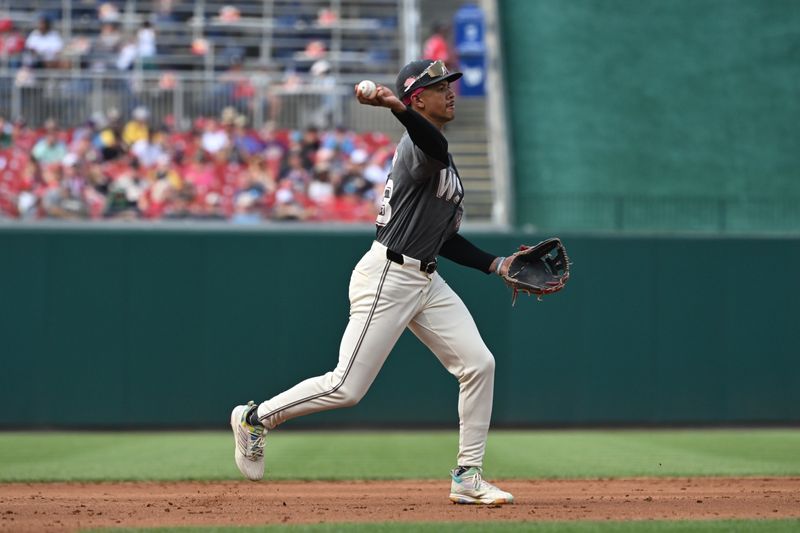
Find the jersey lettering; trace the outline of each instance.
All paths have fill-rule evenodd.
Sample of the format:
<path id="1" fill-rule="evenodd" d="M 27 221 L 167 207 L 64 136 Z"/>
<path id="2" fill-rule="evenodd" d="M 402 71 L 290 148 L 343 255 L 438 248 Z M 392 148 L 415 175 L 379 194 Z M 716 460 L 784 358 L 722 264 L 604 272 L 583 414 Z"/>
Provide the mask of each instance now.
<path id="1" fill-rule="evenodd" d="M 390 202 L 393 189 L 393 180 L 389 178 L 386 183 L 383 199 L 376 221 L 376 225 L 381 226 L 385 226 L 391 218 L 392 210 Z"/>
<path id="2" fill-rule="evenodd" d="M 445 168 L 440 171 L 439 176 L 439 180 L 437 193 L 437 197 L 456 203 L 459 201 L 463 192 L 460 181 L 451 168 Z"/>

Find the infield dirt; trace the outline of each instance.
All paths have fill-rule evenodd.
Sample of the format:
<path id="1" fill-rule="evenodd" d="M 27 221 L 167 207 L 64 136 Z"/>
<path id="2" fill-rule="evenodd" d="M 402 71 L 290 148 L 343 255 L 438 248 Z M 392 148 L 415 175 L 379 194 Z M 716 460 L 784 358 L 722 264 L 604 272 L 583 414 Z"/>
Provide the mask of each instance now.
<path id="1" fill-rule="evenodd" d="M 0 531 L 73 531 L 84 528 L 116 526 L 140 527 L 206 525 L 256 525 L 274 523 L 319 523 L 410 521 L 534 521 L 555 520 L 728 519 L 800 517 L 800 478 L 654 478 L 575 480 L 499 480 L 498 485 L 515 494 L 516 504 L 503 506 L 460 506 L 448 502 L 448 481 L 278 482 L 246 482 L 14 483 L 0 484 Z"/>

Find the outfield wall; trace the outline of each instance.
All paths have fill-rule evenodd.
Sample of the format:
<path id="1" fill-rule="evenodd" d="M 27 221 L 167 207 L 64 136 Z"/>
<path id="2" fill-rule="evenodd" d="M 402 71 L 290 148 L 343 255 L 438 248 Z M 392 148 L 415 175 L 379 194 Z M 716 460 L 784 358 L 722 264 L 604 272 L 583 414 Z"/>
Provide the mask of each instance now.
<path id="1" fill-rule="evenodd" d="M 505 0 L 498 2 L 506 88 L 515 181 L 516 225 L 537 227 L 541 231 L 626 230 L 730 232 L 795 232 L 800 225 L 800 181 L 796 177 L 800 162 L 800 115 L 798 41 L 800 14 L 796 0 L 616 0 L 610 3 L 596 0 Z"/>
<path id="2" fill-rule="evenodd" d="M 0 235 L 0 427 L 225 426 L 231 405 L 251 399 L 259 400 L 336 365 L 339 338 L 348 318 L 347 285 L 351 267 L 371 242 L 371 231 L 259 230 L 157 230 L 139 225 L 114 229 L 2 227 Z M 700 238 L 565 236 L 575 267 L 566 291 L 539 302 L 527 297 L 510 306 L 510 293 L 498 279 L 442 261 L 441 272 L 466 302 L 497 360 L 494 422 L 499 425 L 800 423 L 800 276 L 800 239 Z M 295 426 L 435 424 L 456 427 L 457 384 L 411 334 L 406 332 L 363 402 L 351 409 L 319 414 L 288 423 Z M 541 236 L 465 232 L 487 251 L 508 252 L 520 242 L 534 242 Z"/>

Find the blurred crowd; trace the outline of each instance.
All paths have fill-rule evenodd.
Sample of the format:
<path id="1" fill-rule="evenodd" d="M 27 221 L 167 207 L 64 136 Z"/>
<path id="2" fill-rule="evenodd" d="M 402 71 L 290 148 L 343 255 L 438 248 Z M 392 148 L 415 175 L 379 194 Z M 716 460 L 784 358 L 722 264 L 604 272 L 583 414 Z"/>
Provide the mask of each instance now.
<path id="1" fill-rule="evenodd" d="M 363 69 L 365 53 L 373 64 L 392 63 L 391 48 L 363 45 L 363 39 L 353 40 L 358 49 L 341 48 L 335 67 L 328 46 L 340 15 L 334 9 L 290 9 L 273 15 L 276 28 L 292 29 L 287 38 L 275 39 L 271 52 L 274 63 L 246 62 L 260 56 L 262 42 L 246 44 L 243 31 L 252 21 L 252 9 L 244 5 L 222 5 L 217 13 L 204 13 L 202 33 L 190 31 L 198 11 L 185 0 L 155 0 L 140 12 L 131 12 L 128 5 L 117 1 L 85 0 L 71 4 L 69 12 L 70 29 L 63 33 L 66 12 L 59 8 L 27 18 L 20 15 L 40 6 L 19 6 L 0 20 L 0 66 L 13 74 L 9 82 L 20 89 L 21 110 L 3 109 L 23 116 L 0 117 L 0 219 L 214 219 L 245 223 L 273 220 L 374 221 L 394 148 L 388 137 L 379 133 L 357 134 L 340 125 L 342 98 L 336 91 L 337 77 L 347 65 Z M 118 109 L 96 114 L 82 124 L 58 124 L 55 119 L 41 120 L 73 105 L 73 98 L 83 99 L 97 87 L 87 85 L 78 72 L 119 73 L 110 80 L 133 80 L 135 70 L 147 68 L 158 82 L 155 94 L 168 93 L 178 86 L 179 70 L 201 67 L 206 72 L 211 63 L 215 80 L 201 97 L 193 99 L 187 115 L 155 122 L 144 104 L 157 105 L 137 97 L 142 88 L 130 82 L 104 84 L 101 90 L 116 93 Z M 281 123 L 297 123 L 301 129 L 279 129 L 274 126 L 286 104 L 280 95 L 291 94 L 300 88 L 312 88 L 315 98 L 303 101 L 302 116 Z M 426 54 L 451 61 L 447 31 L 443 26 L 434 28 L 433 36 L 425 44 Z M 375 14 L 364 4 L 349 7 L 348 16 L 369 18 L 382 29 L 397 27 L 397 13 Z M 32 109 L 46 92 L 56 109 Z M 247 120 L 257 116 L 266 124 L 256 130 Z M 195 87 L 186 85 L 181 93 L 194 96 Z M 54 77 L 59 70 L 69 75 Z"/>
<path id="2" fill-rule="evenodd" d="M 92 37 L 78 35 L 66 41 L 53 24 L 53 16 L 42 15 L 38 18 L 36 27 L 25 35 L 16 27 L 11 18 L 0 18 L 0 56 L 7 67 L 20 69 L 24 72 L 34 69 L 52 69 L 72 67 L 76 66 L 98 72 L 115 70 L 122 71 L 130 70 L 136 61 L 142 61 L 146 65 L 148 60 L 156 55 L 156 33 L 151 23 L 147 20 L 143 21 L 135 31 L 124 31 L 118 17 L 98 12 L 100 28 L 98 33 Z"/>
<path id="3" fill-rule="evenodd" d="M 72 4 L 69 9 L 56 5 L 37 12 L 39 5 L 19 5 L 0 15 L 0 56 L 3 66 L 30 71 L 41 69 L 66 69 L 99 72 L 131 70 L 137 64 L 146 69 L 188 70 L 224 67 L 235 61 L 252 60 L 250 66 L 267 62 L 262 55 L 262 38 L 251 39 L 250 32 L 263 12 L 261 2 L 222 5 L 197 8 L 193 3 L 182 0 L 159 0 L 138 6 L 114 0 L 82 0 Z M 316 8 L 289 4 L 275 8 L 272 44 L 269 57 L 290 69 L 307 73 L 312 63 L 327 54 L 333 29 L 340 21 L 339 11 L 328 7 Z M 357 3 L 348 7 L 349 17 L 360 16 L 377 28 L 397 28 L 397 15 L 378 17 L 367 13 L 367 6 Z M 342 51 L 368 54 L 372 61 L 388 61 L 393 56 L 382 46 L 365 46 L 361 39 L 358 45 L 342 43 Z"/>
<path id="4" fill-rule="evenodd" d="M 115 111 L 96 115 L 78 127 L 67 130 L 49 119 L 41 130 L 30 128 L 23 122 L 10 122 L 0 116 L 0 218 L 35 219 L 203 219 L 250 223 L 273 220 L 374 221 L 394 148 L 385 134 L 357 134 L 341 126 L 329 129 L 277 130 L 270 122 L 257 130 L 249 127 L 246 117 L 229 106 L 219 116 L 197 118 L 188 131 L 178 131 L 169 119 L 154 127 L 147 108 L 137 107 L 126 121 Z"/>

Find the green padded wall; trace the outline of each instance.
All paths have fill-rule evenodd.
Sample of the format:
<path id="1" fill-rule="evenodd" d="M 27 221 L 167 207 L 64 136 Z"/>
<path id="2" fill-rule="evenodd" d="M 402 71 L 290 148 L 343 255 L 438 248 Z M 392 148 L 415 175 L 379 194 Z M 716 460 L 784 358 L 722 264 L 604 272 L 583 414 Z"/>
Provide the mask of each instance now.
<path id="1" fill-rule="evenodd" d="M 252 399 L 262 400 L 307 377 L 329 371 L 337 360 L 339 339 L 348 318 L 347 285 L 352 266 L 371 243 L 371 231 L 155 230 L 147 226 L 124 229 L 74 228 L 29 228 L 4 226 L 0 234 L 0 427 L 224 427 L 232 405 Z M 592 237 L 566 236 L 574 272 L 565 290 L 540 302 L 523 296 L 512 309 L 510 293 L 498 279 L 442 260 L 441 272 L 468 305 L 497 361 L 494 420 L 497 425 L 694 424 L 800 423 L 800 298 L 800 239 L 717 239 Z M 417 340 L 406 333 L 363 401 L 352 409 L 322 413 L 286 423 L 295 427 L 433 425 L 457 428 L 457 384 Z M 488 251 L 508 251 L 520 242 L 536 242 L 538 235 L 470 233 L 466 236 Z M 742 291 L 760 280 L 764 289 Z"/>
<path id="2" fill-rule="evenodd" d="M 514 201 L 517 223 L 547 230 L 629 230 L 728 232 L 796 232 L 800 230 L 800 89 L 800 60 L 800 9 L 796 0 L 505 0 L 499 2 L 516 193 Z"/>

